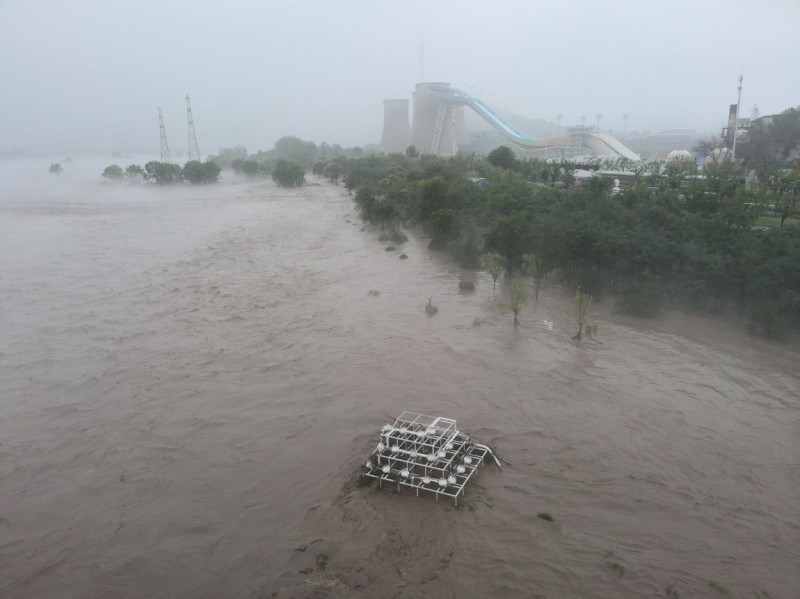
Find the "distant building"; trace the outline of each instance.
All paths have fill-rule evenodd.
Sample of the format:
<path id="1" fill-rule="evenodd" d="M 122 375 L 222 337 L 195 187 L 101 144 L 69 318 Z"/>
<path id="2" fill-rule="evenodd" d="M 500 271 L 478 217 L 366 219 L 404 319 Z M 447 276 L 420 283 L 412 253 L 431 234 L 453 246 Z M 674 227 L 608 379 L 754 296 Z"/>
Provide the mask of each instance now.
<path id="1" fill-rule="evenodd" d="M 721 137 L 730 148 L 733 144 L 733 137 L 735 131 L 738 141 L 745 137 L 751 125 L 751 119 L 742 117 L 736 119 L 737 108 L 737 104 L 730 104 L 727 125 L 722 130 Z"/>

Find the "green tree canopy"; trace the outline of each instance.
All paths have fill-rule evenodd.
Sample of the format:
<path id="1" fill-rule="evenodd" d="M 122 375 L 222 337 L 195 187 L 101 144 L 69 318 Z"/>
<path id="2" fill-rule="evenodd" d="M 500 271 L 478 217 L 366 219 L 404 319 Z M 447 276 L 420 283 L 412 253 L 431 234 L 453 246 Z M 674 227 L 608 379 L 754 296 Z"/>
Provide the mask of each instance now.
<path id="1" fill-rule="evenodd" d="M 796 108 L 790 108 L 777 115 L 760 119 L 752 125 L 747 137 L 742 144 L 742 155 L 747 163 L 751 165 L 764 164 L 789 167 L 792 152 L 800 146 L 800 110 Z"/>
<path id="2" fill-rule="evenodd" d="M 302 165 L 311 164 L 313 160 L 318 154 L 318 148 L 312 141 L 305 141 L 293 136 L 286 136 L 277 140 L 274 145 L 274 153 L 276 157 L 282 158 L 296 162 Z"/>
<path id="3" fill-rule="evenodd" d="M 482 254 L 480 261 L 480 266 L 492 276 L 493 280 L 493 291 L 496 287 L 496 280 L 503 271 L 505 267 L 506 261 L 504 257 L 498 253 L 494 252 Z"/>
<path id="4" fill-rule="evenodd" d="M 144 178 L 145 174 L 144 170 L 141 166 L 134 164 L 130 164 L 125 170 L 125 176 L 130 179 Z"/>
<path id="5" fill-rule="evenodd" d="M 277 184 L 283 187 L 297 187 L 301 185 L 305 182 L 305 170 L 302 164 L 292 160 L 288 160 L 280 157 L 276 162 L 271 177 Z"/>
<path id="6" fill-rule="evenodd" d="M 509 170 L 514 168 L 517 162 L 516 157 L 512 149 L 504 145 L 496 148 L 488 154 L 487 159 L 492 165 L 498 168 L 509 169 Z"/>
<path id="7" fill-rule="evenodd" d="M 184 178 L 194 184 L 209 183 L 213 183 L 217 181 L 221 170 L 219 166 L 214 162 L 201 163 L 200 161 L 189 161 L 184 166 L 182 172 Z"/>
<path id="8" fill-rule="evenodd" d="M 438 176 L 423 182 L 421 186 L 418 210 L 418 219 L 421 221 L 427 221 L 433 213 L 448 207 L 447 204 L 448 184 L 442 177 Z"/>
<path id="9" fill-rule="evenodd" d="M 158 184 L 163 185 L 174 183 L 181 180 L 181 170 L 179 166 L 157 161 L 151 161 L 146 163 L 144 168 L 147 179 L 154 181 Z"/>
<path id="10" fill-rule="evenodd" d="M 110 180 L 121 180 L 124 176 L 124 171 L 119 165 L 113 164 L 105 168 L 102 174 L 103 177 Z"/>
<path id="11" fill-rule="evenodd" d="M 241 172 L 248 177 L 258 177 L 261 173 L 261 167 L 260 163 L 253 159 L 244 160 L 241 164 Z"/>
<path id="12" fill-rule="evenodd" d="M 248 155 L 246 147 L 242 145 L 238 145 L 230 148 L 221 148 L 217 155 L 208 156 L 208 161 L 217 163 L 222 168 L 231 168 L 233 161 L 237 159 L 241 161 L 247 159 Z"/>
<path id="13" fill-rule="evenodd" d="M 430 218 L 431 240 L 429 246 L 432 249 L 442 249 L 446 248 L 448 243 L 456 238 L 458 234 L 458 226 L 457 213 L 452 209 L 440 209 L 433 213 Z"/>
<path id="14" fill-rule="evenodd" d="M 527 300 L 523 282 L 515 278 L 511 283 L 510 297 L 506 306 L 513 312 L 514 316 L 513 324 L 516 329 L 519 324 L 519 313 Z"/>
<path id="15" fill-rule="evenodd" d="M 522 257 L 530 243 L 532 231 L 530 223 L 520 216 L 515 215 L 498 219 L 493 229 L 486 233 L 484 240 L 487 249 L 500 254 L 506 259 L 506 272 L 511 273 L 522 264 Z"/>
<path id="16" fill-rule="evenodd" d="M 324 175 L 332 182 L 336 182 L 342 173 L 342 168 L 339 162 L 335 160 L 329 160 L 325 165 L 323 171 Z"/>

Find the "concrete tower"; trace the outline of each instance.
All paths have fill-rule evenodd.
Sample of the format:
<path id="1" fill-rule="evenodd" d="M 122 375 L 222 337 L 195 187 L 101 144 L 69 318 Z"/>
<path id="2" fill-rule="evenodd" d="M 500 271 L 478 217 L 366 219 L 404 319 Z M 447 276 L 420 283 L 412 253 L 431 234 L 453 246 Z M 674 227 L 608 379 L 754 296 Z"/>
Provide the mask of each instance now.
<path id="1" fill-rule="evenodd" d="M 468 140 L 465 123 L 464 106 L 446 100 L 455 99 L 453 95 L 444 90 L 432 88 L 449 87 L 450 83 L 438 82 L 417 83 L 413 98 L 413 119 L 411 133 L 411 143 L 423 154 L 434 153 L 442 155 L 452 155 L 456 153 L 460 144 L 466 144 Z M 437 148 L 433 147 L 435 141 L 439 142 Z"/>
<path id="2" fill-rule="evenodd" d="M 387 153 L 404 153 L 410 144 L 409 105 L 409 99 L 388 99 L 384 101 L 384 122 L 381 140 L 381 150 Z"/>
<path id="3" fill-rule="evenodd" d="M 449 83 L 417 83 L 413 95 L 413 117 L 411 133 L 411 142 L 421 154 L 427 154 L 431 152 L 431 146 L 439 112 L 439 100 L 442 95 L 442 92 L 435 92 L 430 89 L 431 85 L 449 86 Z"/>

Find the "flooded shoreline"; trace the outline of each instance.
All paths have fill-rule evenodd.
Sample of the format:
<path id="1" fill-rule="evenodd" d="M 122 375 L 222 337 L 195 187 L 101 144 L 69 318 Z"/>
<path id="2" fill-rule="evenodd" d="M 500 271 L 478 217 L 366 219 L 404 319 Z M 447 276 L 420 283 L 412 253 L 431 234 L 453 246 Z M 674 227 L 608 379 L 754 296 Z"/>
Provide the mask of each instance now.
<path id="1" fill-rule="evenodd" d="M 589 316 L 599 324 L 598 340 L 576 343 L 569 294 L 552 286 L 524 307 L 518 331 L 500 305 L 507 287 L 478 272 L 474 294 L 458 292 L 459 270 L 415 236 L 392 253 L 362 226 L 344 189 L 328 184 L 283 191 L 269 183 L 240 182 L 178 191 L 80 188 L 71 196 L 37 194 L 0 204 L 3 220 L 0 296 L 3 306 L 0 407 L 0 596 L 137 597 L 145 596 L 352 597 L 663 596 L 671 585 L 682 597 L 707 596 L 713 580 L 741 598 L 765 590 L 772 598 L 792 597 L 800 583 L 796 568 L 800 538 L 800 419 L 795 346 L 769 343 L 697 315 L 668 311 L 653 322 L 617 316 L 606 301 L 589 307 Z M 406 410 L 455 418 L 460 428 L 493 446 L 506 464 L 502 472 L 488 464 L 468 492 L 466 508 L 357 486 L 357 473 L 381 426 Z M 440 309 L 432 318 L 423 310 L 428 298 Z"/>

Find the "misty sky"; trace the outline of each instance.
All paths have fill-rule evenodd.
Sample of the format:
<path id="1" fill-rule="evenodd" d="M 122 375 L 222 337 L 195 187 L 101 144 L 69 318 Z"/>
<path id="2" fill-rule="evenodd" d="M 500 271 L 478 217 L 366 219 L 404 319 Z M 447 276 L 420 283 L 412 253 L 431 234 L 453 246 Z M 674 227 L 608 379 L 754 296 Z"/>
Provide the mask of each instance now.
<path id="1" fill-rule="evenodd" d="M 609 0 L 507 1 L 365 0 L 156 0 L 0 0 L 0 150 L 66 155 L 88 149 L 99 151 L 159 151 L 157 108 L 162 107 L 170 147 L 174 156 L 187 150 L 185 95 L 189 92 L 202 156 L 241 143 L 251 152 L 269 148 L 284 134 L 349 146 L 379 143 L 383 120 L 383 98 L 409 98 L 418 81 L 447 81 L 502 111 L 554 121 L 563 113 L 563 125 L 579 124 L 583 114 L 591 125 L 601 113 L 601 129 L 623 131 L 623 114 L 629 114 L 628 131 L 686 128 L 718 134 L 726 119 L 728 105 L 736 102 L 738 73 L 743 69 L 742 116 L 749 116 L 755 104 L 763 116 L 800 104 L 800 0 L 673 0 L 666 2 Z"/>

